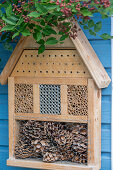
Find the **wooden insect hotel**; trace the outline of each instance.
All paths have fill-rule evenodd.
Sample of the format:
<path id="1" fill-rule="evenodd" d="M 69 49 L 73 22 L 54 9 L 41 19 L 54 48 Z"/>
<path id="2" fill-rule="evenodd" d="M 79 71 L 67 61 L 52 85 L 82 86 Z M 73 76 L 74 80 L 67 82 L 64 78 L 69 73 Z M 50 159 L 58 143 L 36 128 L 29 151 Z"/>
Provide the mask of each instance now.
<path id="1" fill-rule="evenodd" d="M 99 170 L 101 166 L 101 89 L 106 87 L 110 84 L 110 79 L 90 44 L 81 29 L 75 39 L 67 39 L 64 44 L 53 45 L 46 48 L 45 52 L 39 55 L 38 56 L 37 44 L 32 37 L 22 37 L 16 47 L 5 67 L 1 75 L 1 84 L 6 84 L 8 79 L 9 109 L 9 158 L 7 161 L 7 165 L 33 168 L 57 170 Z M 79 30 L 79 25 L 77 25 L 77 26 Z"/>

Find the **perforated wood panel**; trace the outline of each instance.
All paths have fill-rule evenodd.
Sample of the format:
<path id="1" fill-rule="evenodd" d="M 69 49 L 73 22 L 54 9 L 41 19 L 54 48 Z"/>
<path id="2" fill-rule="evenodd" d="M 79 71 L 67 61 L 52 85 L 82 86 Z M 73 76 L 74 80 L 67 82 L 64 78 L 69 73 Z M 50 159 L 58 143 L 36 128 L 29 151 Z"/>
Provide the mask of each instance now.
<path id="1" fill-rule="evenodd" d="M 33 113 L 33 85 L 25 84 L 15 84 L 15 112 L 18 113 Z"/>
<path id="2" fill-rule="evenodd" d="M 12 76 L 18 76 L 37 77 L 90 77 L 90 75 L 86 67 L 81 58 L 76 50 L 47 50 L 43 53 L 39 55 L 37 50 L 24 50 L 14 70 L 12 74 Z"/>
<path id="3" fill-rule="evenodd" d="M 60 85 L 41 85 L 39 86 L 40 92 L 40 113 L 43 114 L 61 114 L 61 102 Z"/>
<path id="4" fill-rule="evenodd" d="M 88 114 L 88 91 L 87 86 L 83 85 L 79 86 L 81 85 L 77 86 L 73 85 L 68 85 L 67 91 L 68 103 L 68 112 L 69 114 L 79 116 L 77 115 L 81 116 L 85 116 L 83 115 L 87 116 Z"/>

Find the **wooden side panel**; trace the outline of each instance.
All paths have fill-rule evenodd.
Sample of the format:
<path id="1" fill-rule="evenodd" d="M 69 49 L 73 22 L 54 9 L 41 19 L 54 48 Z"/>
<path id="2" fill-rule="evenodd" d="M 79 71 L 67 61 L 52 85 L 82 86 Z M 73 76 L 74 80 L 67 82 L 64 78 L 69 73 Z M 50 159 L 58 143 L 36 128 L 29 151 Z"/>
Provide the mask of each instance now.
<path id="1" fill-rule="evenodd" d="M 11 77 L 9 78 L 8 79 L 8 93 L 9 107 L 9 157 L 12 158 L 14 153 L 13 154 L 14 144 L 14 79 L 15 78 Z"/>
<path id="2" fill-rule="evenodd" d="M 89 164 L 93 164 L 97 166 L 99 170 L 101 167 L 101 90 L 99 90 L 92 79 L 89 79 L 88 82 L 88 99 L 89 109 L 88 114 L 89 112 L 88 119 L 88 125 L 89 141 L 89 148 L 88 152 L 89 156 L 88 155 Z"/>

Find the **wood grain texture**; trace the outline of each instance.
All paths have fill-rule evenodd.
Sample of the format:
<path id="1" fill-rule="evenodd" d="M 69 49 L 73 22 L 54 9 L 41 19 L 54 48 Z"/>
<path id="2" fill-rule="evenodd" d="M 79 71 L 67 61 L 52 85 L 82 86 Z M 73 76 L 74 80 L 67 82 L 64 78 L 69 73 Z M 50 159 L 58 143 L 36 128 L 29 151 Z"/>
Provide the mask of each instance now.
<path id="1" fill-rule="evenodd" d="M 8 94 L 9 108 L 9 156 L 11 159 L 14 155 L 14 79 L 15 78 L 11 77 L 9 78 L 8 79 Z"/>
<path id="2" fill-rule="evenodd" d="M 50 115 L 37 113 L 32 114 L 34 113 L 30 114 L 32 113 L 15 113 L 15 119 L 20 120 L 36 120 L 45 121 L 49 121 L 64 122 L 76 122 L 83 123 L 87 123 L 87 118 L 88 120 L 87 116 L 80 116 L 66 115 L 68 114 L 62 115 L 52 115 L 48 114 Z"/>
<path id="3" fill-rule="evenodd" d="M 62 85 L 87 85 L 87 79 L 85 78 L 81 78 L 83 79 L 79 78 L 54 78 L 56 77 L 51 78 L 47 77 L 49 78 L 45 77 L 44 78 L 42 77 L 35 78 L 31 77 L 15 77 L 14 80 L 15 78 L 15 83 L 17 83 L 30 84 L 32 81 L 32 84 L 54 84 L 59 85 L 57 84 Z"/>
<path id="4" fill-rule="evenodd" d="M 91 77 L 86 66 L 84 64 L 80 56 L 77 51 L 78 50 L 57 50 L 53 49 L 55 50 L 45 50 L 42 54 L 38 55 L 38 50 L 24 50 L 14 70 L 11 75 L 11 76 L 15 77 L 16 76 L 21 77 L 19 76 L 30 77 L 70 77 L 74 77 L 72 78 L 78 77 L 82 77 L 84 78 Z"/>
<path id="5" fill-rule="evenodd" d="M 92 163 L 97 166 L 98 166 L 99 170 L 101 167 L 101 90 L 99 90 L 92 79 L 89 79 L 88 82 L 88 99 L 89 113 L 88 111 L 89 115 L 88 117 L 89 129 L 89 154 L 90 152 L 89 157 L 89 164 L 93 164 Z"/>
<path id="6" fill-rule="evenodd" d="M 90 73 L 98 87 L 99 88 L 104 88 L 108 86 L 111 80 L 110 79 L 103 66 L 97 56 L 95 52 L 91 46 L 88 40 L 82 30 L 80 31 L 79 31 L 75 40 L 71 38 L 75 46 L 82 58 Z M 75 23 L 78 29 L 80 29 L 80 27 L 76 21 Z"/>
<path id="7" fill-rule="evenodd" d="M 27 42 L 27 38 L 26 37 L 22 37 L 18 43 L 15 49 L 9 59 L 4 69 L 1 74 L 1 83 L 2 85 L 7 83 L 7 80 L 15 66 L 24 48 L 24 44 L 26 40 Z"/>
<path id="8" fill-rule="evenodd" d="M 79 165 L 69 164 L 71 165 L 64 163 L 66 164 L 62 163 L 44 163 L 36 161 L 28 161 L 27 159 L 25 163 L 25 161 L 20 159 L 20 160 L 15 159 L 9 160 L 11 159 L 7 160 L 7 165 L 9 166 L 13 166 L 11 165 L 19 167 L 18 166 L 24 167 L 35 168 L 36 168 L 52 170 L 76 170 L 74 169 L 79 170 L 94 170 L 93 168 L 95 167 L 91 166 Z"/>

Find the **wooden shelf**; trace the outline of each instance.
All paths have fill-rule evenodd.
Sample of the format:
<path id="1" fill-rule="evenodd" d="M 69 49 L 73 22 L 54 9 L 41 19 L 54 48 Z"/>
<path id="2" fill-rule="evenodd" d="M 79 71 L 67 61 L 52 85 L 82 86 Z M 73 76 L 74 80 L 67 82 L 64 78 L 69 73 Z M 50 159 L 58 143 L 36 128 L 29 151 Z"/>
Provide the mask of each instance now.
<path id="1" fill-rule="evenodd" d="M 50 163 L 45 163 L 40 161 L 34 160 L 30 160 L 14 159 L 15 158 L 11 159 L 13 158 L 7 160 L 7 165 L 10 166 L 22 167 L 31 168 L 36 168 L 50 170 L 76 170 L 74 169 L 79 170 L 97 170 L 94 166 L 80 165 L 73 163 L 69 164 L 69 162 L 65 163 L 67 162 L 62 163 L 64 162 Z"/>

